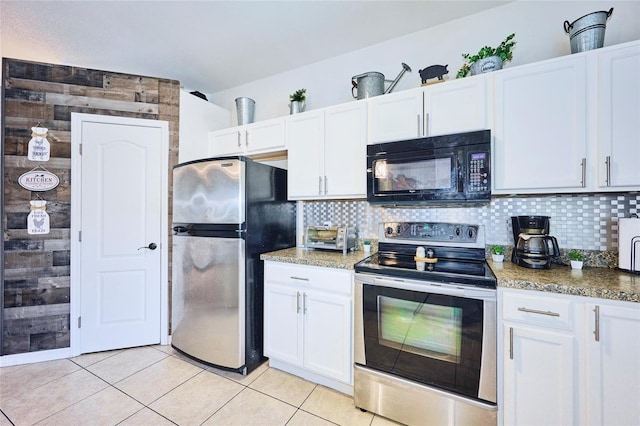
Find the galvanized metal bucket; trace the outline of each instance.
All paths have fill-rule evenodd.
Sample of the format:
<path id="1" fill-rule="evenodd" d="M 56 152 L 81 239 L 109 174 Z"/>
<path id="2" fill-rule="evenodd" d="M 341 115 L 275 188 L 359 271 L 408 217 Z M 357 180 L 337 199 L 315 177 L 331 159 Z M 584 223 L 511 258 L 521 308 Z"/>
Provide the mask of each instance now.
<path id="1" fill-rule="evenodd" d="M 571 24 L 567 21 L 564 22 L 564 29 L 566 33 L 570 35 L 570 39 L 571 53 L 578 53 L 603 47 L 607 19 L 612 15 L 613 7 L 608 11 L 600 11 L 591 13 L 577 19 Z"/>
<path id="2" fill-rule="evenodd" d="M 255 102 L 253 99 L 246 97 L 235 98 L 237 113 L 238 125 L 241 125 L 253 123 L 254 117 Z"/>

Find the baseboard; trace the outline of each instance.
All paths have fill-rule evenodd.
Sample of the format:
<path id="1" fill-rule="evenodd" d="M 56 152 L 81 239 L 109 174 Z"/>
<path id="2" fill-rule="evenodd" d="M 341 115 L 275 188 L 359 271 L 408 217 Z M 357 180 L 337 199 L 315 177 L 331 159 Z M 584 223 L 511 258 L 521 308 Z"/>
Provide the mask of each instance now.
<path id="1" fill-rule="evenodd" d="M 26 364 L 47 361 L 70 358 L 71 356 L 71 348 L 63 348 L 61 349 L 45 350 L 41 351 L 10 355 L 0 356 L 0 367 L 13 366 L 13 365 Z"/>

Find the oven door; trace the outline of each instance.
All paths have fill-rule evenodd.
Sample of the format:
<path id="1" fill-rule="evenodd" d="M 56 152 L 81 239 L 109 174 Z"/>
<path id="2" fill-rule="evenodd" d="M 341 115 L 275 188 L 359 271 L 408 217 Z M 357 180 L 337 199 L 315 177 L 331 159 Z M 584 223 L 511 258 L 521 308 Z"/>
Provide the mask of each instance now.
<path id="1" fill-rule="evenodd" d="M 358 305 L 356 311 L 356 362 L 369 368 L 474 399 L 496 403 L 496 291 L 417 281 L 392 279 L 356 274 L 356 294 Z"/>

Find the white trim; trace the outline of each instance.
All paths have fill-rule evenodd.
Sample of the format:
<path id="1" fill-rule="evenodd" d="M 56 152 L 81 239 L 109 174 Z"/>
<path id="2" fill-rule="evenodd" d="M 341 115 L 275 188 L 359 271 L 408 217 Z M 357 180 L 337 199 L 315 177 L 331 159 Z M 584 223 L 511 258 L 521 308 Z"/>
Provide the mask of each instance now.
<path id="1" fill-rule="evenodd" d="M 0 367 L 3 367 L 16 365 L 34 363 L 55 360 L 70 358 L 71 356 L 71 348 L 63 348 L 61 349 L 47 350 L 10 355 L 0 356 Z"/>
<path id="2" fill-rule="evenodd" d="M 169 312 L 168 277 L 168 253 L 170 249 L 168 241 L 168 176 L 169 134 L 167 121 L 77 113 L 71 113 L 71 168 L 73 181 L 71 187 L 71 228 L 70 232 L 71 246 L 70 269 L 70 352 L 69 356 L 80 356 L 80 334 L 77 326 L 80 309 L 80 282 L 81 248 L 78 238 L 79 233 L 82 228 L 81 217 L 81 188 L 82 164 L 80 150 L 82 123 L 87 122 L 110 124 L 154 127 L 162 130 L 162 163 L 160 167 L 162 168 L 161 187 L 163 195 L 161 209 L 161 237 L 159 246 L 161 250 L 161 282 L 160 345 L 167 345 L 168 339 L 168 316 Z"/>

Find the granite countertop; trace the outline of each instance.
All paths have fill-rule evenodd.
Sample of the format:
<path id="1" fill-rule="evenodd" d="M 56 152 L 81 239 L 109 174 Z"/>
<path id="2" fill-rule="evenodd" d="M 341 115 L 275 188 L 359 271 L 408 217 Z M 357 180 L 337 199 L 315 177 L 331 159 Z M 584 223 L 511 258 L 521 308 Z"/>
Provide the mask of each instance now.
<path id="1" fill-rule="evenodd" d="M 496 263 L 489 260 L 488 263 L 498 280 L 498 287 L 531 290 L 581 296 L 640 303 L 640 275 L 634 274 L 611 268 L 586 267 L 581 270 L 572 270 L 569 266 L 553 265 L 549 270 L 537 270 L 520 267 L 510 262 Z"/>
<path id="2" fill-rule="evenodd" d="M 572 270 L 569 266 L 553 265 L 549 270 L 537 270 L 520 267 L 508 261 L 501 263 L 496 263 L 489 260 L 488 263 L 498 280 L 498 287 L 520 289 L 572 295 L 640 303 L 640 275 L 633 274 L 611 268 L 586 267 L 581 270 Z M 262 254 L 259 259 L 279 262 L 353 270 L 356 263 L 372 254 L 360 250 L 349 252 L 345 255 L 338 251 L 314 250 L 308 250 L 304 248 L 295 247 Z"/>
<path id="3" fill-rule="evenodd" d="M 287 263 L 334 268 L 341 269 L 353 270 L 355 264 L 371 255 L 372 253 L 366 253 L 362 250 L 358 250 L 344 254 L 340 251 L 316 250 L 297 247 L 293 247 L 272 252 L 266 253 L 260 255 L 261 260 L 277 261 Z"/>

